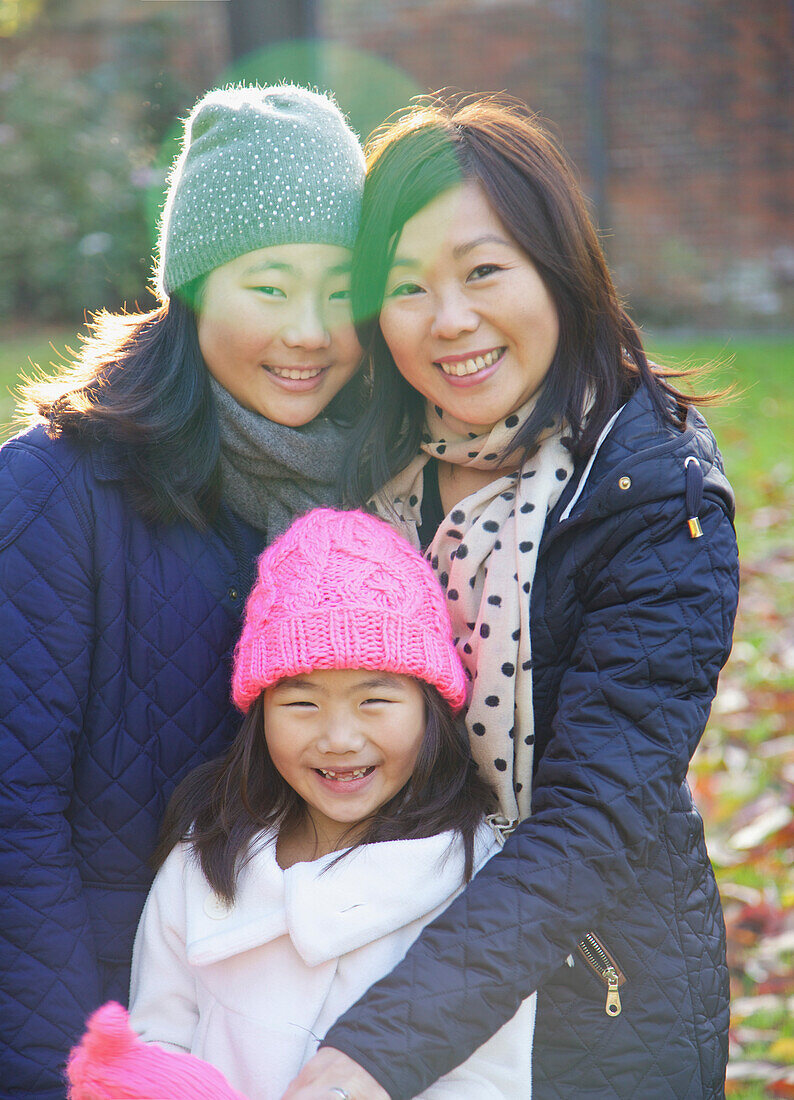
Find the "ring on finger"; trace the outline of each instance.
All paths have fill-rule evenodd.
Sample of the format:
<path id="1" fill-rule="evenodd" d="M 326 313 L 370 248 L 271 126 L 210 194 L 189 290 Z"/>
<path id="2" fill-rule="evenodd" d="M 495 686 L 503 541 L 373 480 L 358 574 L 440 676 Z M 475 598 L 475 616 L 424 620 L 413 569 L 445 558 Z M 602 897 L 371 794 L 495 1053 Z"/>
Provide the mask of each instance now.
<path id="1" fill-rule="evenodd" d="M 337 1095 L 343 1100 L 353 1100 L 353 1099 L 347 1090 L 339 1086 L 330 1087 L 328 1091 Z"/>

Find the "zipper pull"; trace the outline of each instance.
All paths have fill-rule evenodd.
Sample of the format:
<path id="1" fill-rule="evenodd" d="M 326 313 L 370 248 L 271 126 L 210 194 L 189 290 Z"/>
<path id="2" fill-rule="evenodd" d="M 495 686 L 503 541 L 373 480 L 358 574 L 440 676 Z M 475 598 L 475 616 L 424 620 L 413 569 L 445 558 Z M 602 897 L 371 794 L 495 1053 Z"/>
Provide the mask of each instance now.
<path id="1" fill-rule="evenodd" d="M 697 539 L 703 536 L 703 532 L 698 516 L 703 500 L 703 474 L 699 461 L 693 456 L 688 456 L 685 461 L 685 476 L 686 484 L 685 499 L 688 529 L 691 539 Z"/>
<path id="2" fill-rule="evenodd" d="M 619 977 L 614 967 L 609 966 L 603 972 L 608 984 L 608 990 L 606 999 L 605 1010 L 608 1015 L 614 1017 L 619 1015 L 622 1009 L 619 992 Z"/>

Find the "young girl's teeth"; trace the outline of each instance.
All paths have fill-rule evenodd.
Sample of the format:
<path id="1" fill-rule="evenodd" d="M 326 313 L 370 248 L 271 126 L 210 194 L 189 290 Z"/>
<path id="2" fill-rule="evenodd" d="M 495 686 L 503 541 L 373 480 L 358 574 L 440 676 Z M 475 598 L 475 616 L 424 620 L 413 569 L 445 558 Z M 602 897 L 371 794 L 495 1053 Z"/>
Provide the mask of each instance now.
<path id="1" fill-rule="evenodd" d="M 349 773 L 341 774 L 325 769 L 319 769 L 324 777 L 344 782 L 364 777 L 369 768 L 361 768 Z"/>
<path id="2" fill-rule="evenodd" d="M 478 356 L 465 360 L 452 363 L 449 362 L 440 364 L 443 371 L 448 374 L 456 376 L 464 376 L 475 373 L 493 364 L 501 355 L 505 349 L 497 347 L 483 356 Z"/>

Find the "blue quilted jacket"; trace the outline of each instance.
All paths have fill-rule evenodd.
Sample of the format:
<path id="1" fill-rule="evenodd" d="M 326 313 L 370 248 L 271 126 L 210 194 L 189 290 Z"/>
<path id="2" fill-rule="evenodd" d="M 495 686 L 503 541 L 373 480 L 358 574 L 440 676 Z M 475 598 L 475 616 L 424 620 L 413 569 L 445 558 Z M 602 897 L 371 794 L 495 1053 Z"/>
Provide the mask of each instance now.
<path id="1" fill-rule="evenodd" d="M 448 910 L 426 929 L 397 968 L 377 984 L 329 1030 L 325 1042 L 349 1054 L 383 1084 L 393 1100 L 408 1100 L 465 1058 L 504 1023 L 535 988 L 539 993 L 531 1094 L 535 1100 L 713 1100 L 724 1095 L 728 1023 L 728 985 L 721 909 L 697 814 L 684 777 L 706 722 L 720 670 L 729 652 L 739 586 L 732 497 L 713 438 L 702 418 L 692 410 L 683 433 L 661 426 L 643 388 L 625 406 L 587 471 L 580 468 L 546 524 L 531 599 L 536 764 L 532 814 Z M 687 478 L 704 537 L 690 538 L 684 495 Z M 610 993 L 610 965 L 619 984 L 620 1015 L 609 1011 Z M 581 494 L 565 516 L 575 488 L 583 483 Z M 691 456 L 701 471 L 684 469 Z M 576 945 L 584 939 L 591 959 Z"/>
<path id="2" fill-rule="evenodd" d="M 147 867 L 166 800 L 185 772 L 223 751 L 237 729 L 229 698 L 230 656 L 262 538 L 225 509 L 212 529 L 202 534 L 185 524 L 156 526 L 143 521 L 124 499 L 120 467 L 99 450 L 87 454 L 65 440 L 51 441 L 39 427 L 5 444 L 0 451 L 0 885 L 3 899 L 0 934 L 0 1096 L 17 1100 L 64 1100 L 60 1064 L 91 1010 L 111 996 L 126 1003 L 132 940 L 151 877 Z"/>

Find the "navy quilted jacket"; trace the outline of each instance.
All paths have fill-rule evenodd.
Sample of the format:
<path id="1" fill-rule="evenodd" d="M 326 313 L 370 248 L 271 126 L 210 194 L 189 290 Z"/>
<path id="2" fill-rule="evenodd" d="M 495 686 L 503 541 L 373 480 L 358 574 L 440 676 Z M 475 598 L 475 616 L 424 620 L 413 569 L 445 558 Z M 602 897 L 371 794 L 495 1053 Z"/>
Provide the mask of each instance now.
<path id="1" fill-rule="evenodd" d="M 685 1100 L 723 1097 L 727 1055 L 728 993 L 723 921 L 701 826 L 685 781 L 688 764 L 704 728 L 720 671 L 729 651 L 739 589 L 732 499 L 713 437 L 699 414 L 691 411 L 684 433 L 661 426 L 643 388 L 625 406 L 599 451 L 570 515 L 561 520 L 582 470 L 547 521 L 531 598 L 536 757 L 532 815 L 444 914 L 428 927 L 397 968 L 377 984 L 330 1029 L 325 1042 L 347 1053 L 376 1076 L 394 1100 L 412 1098 L 491 1036 L 535 988 L 540 992 L 533 1056 L 533 1100 L 567 1099 Z M 591 968 L 576 945 L 590 931 L 620 972 L 620 1015 L 607 1013 L 606 962 Z M 691 539 L 685 518 L 685 460 L 695 456 L 705 478 L 699 515 L 704 537 Z"/>
<path id="2" fill-rule="evenodd" d="M 147 867 L 164 806 L 174 786 L 188 770 L 223 751 L 237 730 L 229 699 L 230 655 L 262 538 L 224 509 L 215 527 L 203 535 L 185 524 L 147 524 L 126 502 L 117 465 L 103 452 L 85 453 L 66 440 L 51 441 L 39 427 L 7 443 L 0 451 L 0 883 L 4 903 L 0 934 L 0 1096 L 17 1100 L 64 1100 L 60 1064 L 91 1010 L 111 996 L 126 1003 L 132 940 L 151 877 Z"/>

